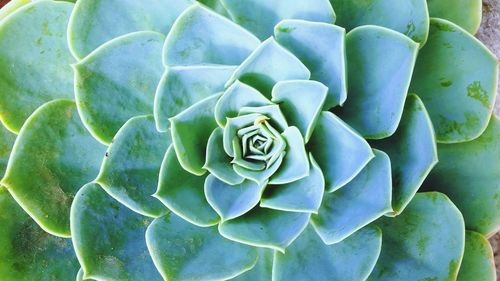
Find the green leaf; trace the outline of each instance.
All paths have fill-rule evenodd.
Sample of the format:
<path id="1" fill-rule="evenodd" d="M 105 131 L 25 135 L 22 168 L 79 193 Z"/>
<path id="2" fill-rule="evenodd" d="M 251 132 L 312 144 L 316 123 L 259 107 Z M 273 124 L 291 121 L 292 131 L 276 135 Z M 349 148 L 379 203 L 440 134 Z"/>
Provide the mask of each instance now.
<path id="1" fill-rule="evenodd" d="M 326 99 L 324 103 L 324 108 L 329 109 L 344 103 L 347 97 L 347 77 L 345 46 L 345 29 L 331 24 L 304 21 L 300 20 L 284 20 L 275 27 L 274 33 L 277 41 L 291 52 L 304 63 L 311 72 L 311 79 L 323 83 L 328 87 Z"/>
<path id="2" fill-rule="evenodd" d="M 314 81 L 309 81 L 304 80 L 300 81 L 285 81 L 277 83 L 272 91 L 272 101 L 279 104 L 281 110 L 286 117 L 289 124 L 298 128 L 306 143 L 309 141 L 318 118 L 327 97 L 328 88 L 322 84 Z"/>
<path id="3" fill-rule="evenodd" d="M 71 202 L 75 194 L 82 185 L 92 180 L 99 171 L 100 163 L 106 148 L 89 135 L 79 119 L 75 103 L 70 100 L 57 100 L 45 104 L 36 110 L 28 119 L 20 132 L 15 144 L 7 167 L 6 174 L 1 183 L 8 188 L 12 195 L 25 211 L 46 231 L 57 236 L 70 237 L 70 225 L 69 218 Z"/>
<path id="4" fill-rule="evenodd" d="M 405 0 L 407 1 L 393 0 L 376 1 L 368 0 L 359 0 L 355 1 L 349 0 L 330 0 L 337 14 L 337 24 L 350 30 L 363 25 L 375 25 L 385 27 L 402 33 L 417 42 L 422 44 L 426 42 L 428 35 L 429 17 L 427 7 L 426 0 Z"/>
<path id="5" fill-rule="evenodd" d="M 268 249 L 262 248 L 256 248 L 259 256 L 256 265 L 250 270 L 242 274 L 237 277 L 229 280 L 234 281 L 246 281 L 267 280 L 271 280 L 272 276 L 272 272 L 274 251 Z"/>
<path id="6" fill-rule="evenodd" d="M 204 168 L 208 170 L 211 174 L 215 176 L 222 181 L 228 184 L 233 185 L 241 184 L 244 180 L 244 178 L 240 176 L 234 171 L 231 157 L 227 155 L 223 148 L 223 128 L 216 128 L 212 133 L 209 139 L 207 147 L 206 162 Z"/>
<path id="7" fill-rule="evenodd" d="M 115 38 L 128 33 L 139 31 L 153 31 L 160 32 L 167 35 L 177 17 L 194 1 L 188 0 L 144 0 L 139 2 L 134 0 L 78 0 L 71 18 L 68 28 L 69 46 L 73 54 L 76 58 L 81 59 L 85 57 L 100 45 Z"/>
<path id="8" fill-rule="evenodd" d="M 372 270 L 379 256 L 382 242 L 382 233 L 377 227 L 371 226 L 362 229 L 343 241 L 339 243 L 331 245 L 325 245 L 310 225 L 293 244 L 287 248 L 286 253 L 275 252 L 275 261 L 273 273 L 273 280 L 277 281 L 298 280 L 310 280 L 314 275 L 314 280 L 319 281 L 354 281 L 365 280 Z"/>
<path id="9" fill-rule="evenodd" d="M 225 84 L 232 74 L 236 67 L 231 66 L 209 65 L 201 65 L 199 66 L 180 66 L 168 67 L 161 80 L 155 95 L 154 112 L 157 128 L 161 131 L 167 131 L 171 124 L 168 119 L 180 113 L 192 105 L 212 95 L 223 91 Z"/>
<path id="10" fill-rule="evenodd" d="M 237 174 L 245 178 L 256 182 L 257 184 L 262 185 L 278 170 L 284 160 L 285 154 L 284 152 L 281 152 L 273 164 L 261 171 L 252 170 L 238 165 L 234 165 L 233 168 Z"/>
<path id="11" fill-rule="evenodd" d="M 72 238 L 78 258 L 82 266 L 85 279 L 90 278 L 100 280 L 163 280 L 156 270 L 149 254 L 144 235 L 147 227 L 151 223 L 151 219 L 136 214 L 109 196 L 98 184 L 90 183 L 81 188 L 75 197 L 71 210 L 71 230 L 73 234 Z"/>
<path id="12" fill-rule="evenodd" d="M 414 93 L 407 96 L 402 118 L 398 128 L 394 135 L 385 139 L 371 142 L 371 145 L 387 153 L 391 160 L 393 192 L 392 206 L 393 210 L 389 215 L 394 216 L 400 214 L 408 204 L 421 186 L 423 182 L 438 161 L 434 130 L 428 114 L 421 100 Z"/>
<path id="13" fill-rule="evenodd" d="M 322 170 L 325 178 L 325 188 L 327 192 L 332 192 L 343 186 L 353 179 L 374 156 L 369 144 L 352 129 L 332 113 L 323 111 L 319 116 L 317 124 L 310 141 L 308 144 L 308 148 L 312 153 Z"/>
<path id="14" fill-rule="evenodd" d="M 163 161 L 160 172 L 158 190 L 153 196 L 157 198 L 173 212 L 184 219 L 196 225 L 205 227 L 217 224 L 220 220 L 218 215 L 211 207 L 207 201 L 204 192 L 205 176 L 196 176 L 184 170 L 179 163 L 172 145 L 168 150 Z"/>
<path id="15" fill-rule="evenodd" d="M 237 276 L 250 269 L 256 264 L 258 256 L 255 248 L 230 241 L 220 236 L 215 227 L 205 228 L 198 227 L 191 224 L 172 214 L 169 214 L 164 217 L 157 219 L 150 225 L 146 233 L 147 244 L 154 262 L 165 280 L 225 280 Z"/>
<path id="16" fill-rule="evenodd" d="M 246 107 L 256 107 L 260 106 L 271 105 L 272 103 L 257 90 L 237 80 L 226 90 L 216 105 L 215 112 L 215 117 L 219 126 L 224 127 L 226 124 L 228 118 L 233 118 L 238 116 L 241 108 Z"/>
<path id="17" fill-rule="evenodd" d="M 32 0 L 10 0 L 1 8 L 0 9 L 0 21 L 2 20 L 16 11 L 20 8 L 28 4 L 32 3 Z"/>
<path id="18" fill-rule="evenodd" d="M 246 213 L 258 204 L 265 185 L 260 185 L 248 180 L 243 181 L 241 184 L 231 185 L 225 183 L 213 175 L 209 175 L 205 181 L 205 195 L 208 201 L 213 208 L 220 216 L 223 221 L 236 218 Z"/>
<path id="19" fill-rule="evenodd" d="M 349 97 L 343 107 L 339 109 L 339 117 L 353 127 L 364 137 L 370 139 L 381 139 L 393 135 L 400 121 L 418 51 L 418 44 L 401 34 L 386 28 L 375 26 L 363 26 L 355 29 L 347 34 L 346 41 L 349 87 Z"/>
<path id="20" fill-rule="evenodd" d="M 103 188 L 107 192 L 122 204 L 134 211 L 146 216 L 159 217 L 165 214 L 167 210 L 159 201 L 150 195 L 156 191 L 159 173 L 163 158 L 163 152 L 167 150 L 171 142 L 169 133 L 161 133 L 156 130 L 153 116 L 149 115 L 131 118 L 118 132 L 113 143 L 109 146 L 102 164 L 100 172 L 96 180 Z"/>
<path id="21" fill-rule="evenodd" d="M 495 281 L 496 279 L 495 265 L 493 251 L 491 245 L 485 237 L 478 233 L 470 231 L 466 231 L 465 240 L 465 250 L 457 281 Z"/>
<path id="22" fill-rule="evenodd" d="M 486 236 L 492 235 L 500 229 L 500 182 L 499 178 L 500 172 L 500 118 L 493 115 L 485 132 L 478 138 L 470 142 L 455 144 L 438 144 L 438 151 L 439 162 L 429 176 L 424 184 L 425 189 L 439 191 L 448 195 L 460 210 L 464 217 L 468 229 L 481 233 Z"/>
<path id="23" fill-rule="evenodd" d="M 375 158 L 371 160 L 357 176 L 345 186 L 336 192 L 324 195 L 321 207 L 316 215 L 311 216 L 311 222 L 319 235 L 326 245 L 330 245 L 342 241 L 360 229 L 392 210 L 391 205 L 392 186 L 391 181 L 391 165 L 389 157 L 384 153 L 374 149 Z"/>
<path id="24" fill-rule="evenodd" d="M 200 5 L 193 5 L 184 12 L 176 21 L 171 31 L 168 35 L 165 43 L 163 60 L 165 65 L 185 65 L 208 64 L 237 65 L 243 62 L 248 55 L 260 44 L 259 40 L 249 32 L 226 18 Z"/>
<path id="25" fill-rule="evenodd" d="M 295 127 L 288 127 L 282 134 L 287 144 L 285 151 L 286 153 L 282 163 L 276 172 L 271 177 L 269 183 L 274 185 L 291 183 L 301 179 L 309 175 L 309 171 L 310 167 L 307 154 L 305 148 L 304 139 L 299 130 Z"/>
<path id="26" fill-rule="evenodd" d="M 299 180 L 290 183 L 279 185 L 271 185 L 267 187 L 259 205 L 262 207 L 279 210 L 297 212 L 304 212 L 317 213 L 323 197 L 325 187 L 325 183 L 321 169 L 316 162 L 310 153 L 309 158 L 311 162 L 309 171 L 307 176 Z"/>
<path id="27" fill-rule="evenodd" d="M 4 176 L 5 171 L 7 167 L 8 161 L 14 144 L 17 136 L 8 130 L 3 126 L 0 125 L 0 176 Z"/>
<path id="28" fill-rule="evenodd" d="M 262 40 L 266 39 L 273 35 L 273 29 L 282 19 L 300 19 L 318 22 L 335 23 L 335 14 L 331 5 L 327 0 L 310 0 L 306 2 L 299 1 L 292 4 L 286 1 L 274 0 L 252 0 L 243 2 L 238 0 L 221 0 L 231 17 L 235 22 L 249 30 Z"/>
<path id="29" fill-rule="evenodd" d="M 429 113 L 436 131 L 437 141 L 444 143 L 453 143 L 473 140 L 482 134 L 487 125 L 495 103 L 498 70 L 496 57 L 480 42 L 464 30 L 452 23 L 441 19 L 431 19 L 429 43 L 420 52 L 410 90 L 419 94 Z"/>
<path id="30" fill-rule="evenodd" d="M 18 133 L 26 119 L 40 106 L 46 102 L 60 98 L 73 98 L 73 78 L 70 65 L 74 61 L 67 47 L 66 28 L 73 5 L 67 2 L 41 1 L 25 5 L 18 9 L 9 16 L 0 22 L 0 101 L 0 118 L 2 122 L 10 131 Z"/>
<path id="31" fill-rule="evenodd" d="M 221 94 L 216 94 L 202 100 L 170 119 L 171 127 L 172 140 L 179 162 L 184 169 L 192 174 L 200 176 L 206 173 L 206 170 L 203 168 L 206 160 L 206 152 L 208 140 L 212 132 L 217 126 L 214 116 L 214 108 Z"/>
<path id="32" fill-rule="evenodd" d="M 306 213 L 292 212 L 286 212 L 263 208 L 256 208 L 244 215 L 232 220 L 223 221 L 219 225 L 219 231 L 221 235 L 231 240 L 257 247 L 261 247 L 273 249 L 282 252 L 301 234 L 309 222 L 310 214 Z"/>
<path id="33" fill-rule="evenodd" d="M 249 115 L 240 116 L 232 118 L 227 118 L 226 122 L 226 126 L 224 127 L 223 140 L 223 144 L 225 152 L 231 157 L 234 157 L 233 140 L 237 135 L 238 130 L 245 127 L 250 126 L 259 118 L 264 118 L 264 116 L 257 114 L 247 114 Z"/>
<path id="34" fill-rule="evenodd" d="M 382 229 L 383 237 L 381 255 L 369 280 L 434 280 L 439 281 L 456 280 L 464 249 L 464 241 L 465 233 L 463 220 L 459 211 L 447 197 L 441 193 L 418 193 L 402 214 L 394 218 L 384 217 L 375 223 Z"/>
<path id="35" fill-rule="evenodd" d="M 226 85 L 230 85 L 238 80 L 253 87 L 269 99 L 271 98 L 271 91 L 275 84 L 280 81 L 291 80 L 309 80 L 311 73 L 304 64 L 290 52 L 276 42 L 272 37 L 260 44 L 260 45 L 236 70 Z"/>
<path id="36" fill-rule="evenodd" d="M 74 66 L 75 74 L 75 94 L 80 114 L 84 123 L 93 136 L 105 144 L 110 144 L 114 136 L 126 121 L 132 117 L 153 113 L 154 94 L 164 68 L 160 61 L 164 36 L 156 32 L 145 31 L 125 35 L 108 42 L 97 49 L 84 59 Z"/>
<path id="37" fill-rule="evenodd" d="M 220 0 L 196 0 L 201 3 L 202 3 L 216 12 L 221 15 L 226 16 L 224 17 L 229 17 L 227 11 L 224 6 Z"/>
<path id="38" fill-rule="evenodd" d="M 79 266 L 73 250 L 71 240 L 52 236 L 44 231 L 28 216 L 11 196 L 5 188 L 0 187 L 0 247 L 2 250 L 0 252 L 0 276 L 3 281 L 21 281 L 44 280 L 67 280 L 69 276 L 73 277 L 76 276 Z"/>
<path id="39" fill-rule="evenodd" d="M 457 24 L 472 34 L 476 33 L 480 27 L 482 14 L 482 0 L 427 0 L 428 7 L 430 16 L 433 17 L 445 19 Z"/>

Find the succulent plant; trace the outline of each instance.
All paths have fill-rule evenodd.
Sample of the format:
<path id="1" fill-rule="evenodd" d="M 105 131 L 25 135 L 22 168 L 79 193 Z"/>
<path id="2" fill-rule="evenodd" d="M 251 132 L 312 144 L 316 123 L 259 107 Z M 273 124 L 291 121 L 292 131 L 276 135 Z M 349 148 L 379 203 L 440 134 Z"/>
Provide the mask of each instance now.
<path id="1" fill-rule="evenodd" d="M 492 114 L 497 84 L 497 58 L 473 36 L 481 19 L 481 1 L 447 0 L 320 0 L 298 1 L 272 0 L 114 0 L 42 1 L 14 0 L 0 10 L 0 107 L 1 171 L 5 171 L 0 190 L 0 280 L 272 280 L 495 280 L 492 252 L 486 238 L 500 227 L 500 120 Z"/>

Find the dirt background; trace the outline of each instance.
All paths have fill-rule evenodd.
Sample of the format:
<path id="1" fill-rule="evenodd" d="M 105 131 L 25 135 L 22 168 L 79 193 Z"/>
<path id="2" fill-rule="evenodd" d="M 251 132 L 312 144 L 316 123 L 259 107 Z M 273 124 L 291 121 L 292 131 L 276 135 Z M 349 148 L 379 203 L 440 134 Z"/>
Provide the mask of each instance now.
<path id="1" fill-rule="evenodd" d="M 481 27 L 477 35 L 477 37 L 489 47 L 497 57 L 500 58 L 500 0 L 483 0 L 483 17 Z M 500 281 L 500 232 L 489 239 L 495 253 L 495 259 L 497 274 L 497 281 Z M 497 89 L 498 96 L 495 109 L 496 114 L 500 117 L 500 89 Z M 10 0 L 0 0 L 0 7 L 6 4 Z"/>

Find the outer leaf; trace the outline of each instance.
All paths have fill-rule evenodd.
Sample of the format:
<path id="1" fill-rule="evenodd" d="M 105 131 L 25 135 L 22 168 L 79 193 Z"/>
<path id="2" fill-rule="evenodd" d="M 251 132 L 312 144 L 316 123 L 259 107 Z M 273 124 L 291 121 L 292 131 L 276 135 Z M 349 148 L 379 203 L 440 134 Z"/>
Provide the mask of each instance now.
<path id="1" fill-rule="evenodd" d="M 17 133 L 25 121 L 38 107 L 46 102 L 59 98 L 73 98 L 73 83 L 70 65 L 74 61 L 66 45 L 66 28 L 73 5 L 66 2 L 42 1 L 25 5 L 0 22 L 0 101 L 0 118 L 3 124 L 10 130 Z"/>
<path id="2" fill-rule="evenodd" d="M 266 191 L 261 200 L 260 206 L 267 208 L 286 211 L 305 212 L 317 213 L 323 197 L 325 187 L 325 183 L 322 171 L 310 153 L 309 157 L 310 165 L 310 169 L 307 176 L 299 180 L 289 183 L 281 185 L 272 185 L 267 187 Z"/>
<path id="3" fill-rule="evenodd" d="M 411 38 L 415 41 L 422 44 L 426 42 L 428 34 L 429 18 L 427 7 L 426 0 L 409 0 L 405 1 L 393 0 L 381 0 L 377 1 L 365 0 L 351 1 L 353 0 L 330 0 L 336 11 L 338 16 L 337 24 L 341 26 L 345 27 L 349 30 L 362 25 L 376 25 L 386 27 L 402 33 Z"/>
<path id="4" fill-rule="evenodd" d="M 7 165 L 11 152 L 12 149 L 17 136 L 9 131 L 4 127 L 0 125 L 0 175 L 3 176 L 7 167 Z"/>
<path id="5" fill-rule="evenodd" d="M 0 187 L 0 247 L 2 250 L 0 252 L 0 277 L 5 281 L 59 280 L 66 280 L 68 276 L 74 277 L 78 270 L 79 266 L 73 250 L 71 240 L 59 238 L 46 233 L 23 211 L 5 188 Z"/>
<path id="6" fill-rule="evenodd" d="M 317 125 L 308 146 L 309 149 L 322 169 L 325 179 L 325 187 L 327 192 L 332 192 L 343 186 L 353 179 L 374 156 L 369 144 L 347 125 L 336 116 L 329 112 L 322 112 L 318 120 Z"/>
<path id="7" fill-rule="evenodd" d="M 256 249 L 251 247 L 230 241 L 220 236 L 215 227 L 207 228 L 201 228 L 188 223 L 180 218 L 172 214 L 168 214 L 167 216 L 157 219 L 151 224 L 146 233 L 146 238 L 151 255 L 157 267 L 165 280 L 222 280 L 229 279 L 251 269 L 255 264 L 258 258 Z"/>
<path id="8" fill-rule="evenodd" d="M 83 269 L 85 279 L 90 278 L 98 280 L 162 280 L 160 275 L 155 269 L 147 248 L 144 233 L 151 220 L 134 213 L 113 199 L 97 184 L 90 183 L 84 186 L 76 195 L 71 210 L 71 229 L 76 252 Z"/>
<path id="9" fill-rule="evenodd" d="M 296 2 L 291 5 L 289 2 L 277 0 L 254 0 L 242 2 L 238 0 L 221 0 L 228 11 L 233 20 L 240 25 L 251 31 L 262 40 L 264 40 L 273 35 L 273 28 L 279 22 L 284 19 L 300 19 L 320 22 L 335 23 L 335 14 L 330 4 L 327 0 L 310 0 L 306 2 Z"/>
<path id="10" fill-rule="evenodd" d="M 268 248 L 284 252 L 287 247 L 299 236 L 308 224 L 310 215 L 306 213 L 283 212 L 264 208 L 256 208 L 243 216 L 234 219 L 222 222 L 219 226 L 219 231 L 221 235 L 231 240 L 257 247 L 261 247 Z"/>
<path id="11" fill-rule="evenodd" d="M 371 143 L 374 146 L 386 152 L 391 159 L 392 169 L 393 198 L 392 203 L 393 211 L 390 215 L 392 216 L 400 214 L 411 200 L 422 184 L 424 180 L 438 161 L 434 130 L 428 114 L 422 102 L 416 95 L 410 94 L 407 98 L 401 122 L 395 134 L 389 138 Z"/>
<path id="12" fill-rule="evenodd" d="M 226 65 L 238 65 L 259 45 L 260 41 L 248 31 L 242 28 L 228 19 L 200 5 L 194 5 L 186 10 L 177 20 L 167 38 L 164 49 L 164 65 L 171 65 L 219 64 Z"/>
<path id="13" fill-rule="evenodd" d="M 201 3 L 202 3 L 216 12 L 226 17 L 230 17 L 229 16 L 224 6 L 220 0 L 196 0 Z"/>
<path id="14" fill-rule="evenodd" d="M 227 184 L 234 185 L 241 184 L 245 179 L 239 175 L 234 171 L 232 162 L 233 158 L 227 155 L 223 148 L 223 128 L 216 128 L 213 132 L 209 139 L 207 147 L 206 162 L 204 168 L 208 170 L 211 175 L 215 176 L 222 181 L 226 182 Z"/>
<path id="15" fill-rule="evenodd" d="M 267 280 L 271 280 L 272 276 L 272 271 L 274 251 L 267 249 L 261 248 L 257 248 L 259 255 L 258 260 L 255 266 L 250 270 L 242 274 L 235 278 L 231 279 L 231 281 L 246 281 Z"/>
<path id="16" fill-rule="evenodd" d="M 100 45 L 112 39 L 128 33 L 139 31 L 154 31 L 167 34 L 176 18 L 193 2 L 190 0 L 145 0 L 141 1 L 129 0 L 78 0 L 68 28 L 69 42 L 70 49 L 75 57 L 81 59 L 85 57 Z"/>
<path id="17" fill-rule="evenodd" d="M 465 242 L 465 250 L 457 281 L 496 281 L 496 275 L 493 251 L 490 244 L 487 239 L 478 233 L 470 231 L 466 231 Z"/>
<path id="18" fill-rule="evenodd" d="M 5 176 L 2 180 L 2 184 L 7 187 L 15 199 L 32 218 L 45 230 L 54 235 L 65 237 L 70 237 L 69 217 L 71 202 L 75 194 L 82 185 L 92 180 L 99 171 L 100 160 L 105 151 L 105 147 L 100 144 L 91 137 L 81 123 L 74 102 L 69 100 L 57 100 L 43 105 L 32 114 L 23 127 L 14 145 Z"/>
<path id="19" fill-rule="evenodd" d="M 440 161 L 433 170 L 424 185 L 426 189 L 441 191 L 448 195 L 458 207 L 463 215 L 468 229 L 481 233 L 486 236 L 492 235 L 500 229 L 500 197 L 499 193 L 500 187 L 500 121 L 499 117 L 492 116 L 486 131 L 480 137 L 473 141 L 459 144 L 444 144 L 438 145 L 438 155 Z"/>
<path id="20" fill-rule="evenodd" d="M 164 36 L 156 32 L 145 31 L 125 35 L 102 45 L 83 60 L 74 66 L 75 72 L 75 92 L 78 108 L 83 121 L 90 132 L 99 140 L 105 144 L 109 144 L 120 127 L 131 117 L 153 113 L 153 107 L 154 93 L 163 71 L 163 67 L 160 61 Z"/>
<path id="21" fill-rule="evenodd" d="M 363 26 L 350 31 L 346 38 L 347 58 L 349 67 L 348 69 L 349 89 L 350 96 L 343 108 L 339 109 L 339 117 L 361 133 L 365 138 L 374 139 L 386 138 L 394 133 L 400 121 L 418 50 L 418 44 L 401 34 L 386 28 L 374 26 Z"/>
<path id="22" fill-rule="evenodd" d="M 286 253 L 275 252 L 275 256 L 273 270 L 273 280 L 279 281 L 294 280 L 309 280 L 312 278 L 317 281 L 354 281 L 365 280 L 372 270 L 379 256 L 382 242 L 382 233 L 377 227 L 371 226 L 364 228 L 343 241 L 333 245 L 325 245 L 310 225 L 299 238 L 287 249 Z"/>
<path id="23" fill-rule="evenodd" d="M 476 33 L 480 27 L 482 14 L 482 0 L 476 0 L 427 0 L 430 16 L 445 19 L 454 22 L 472 34 Z"/>
<path id="24" fill-rule="evenodd" d="M 14 12 L 25 5 L 30 3 L 33 1 L 29 0 L 10 0 L 12 1 L 8 1 L 0 10 L 0 21 Z"/>
<path id="25" fill-rule="evenodd" d="M 108 193 L 121 203 L 133 210 L 143 215 L 154 217 L 158 217 L 163 215 L 168 211 L 160 202 L 151 196 L 155 191 L 157 187 L 158 177 L 163 158 L 163 151 L 166 151 L 170 144 L 170 133 L 160 133 L 156 130 L 153 115 L 132 118 L 121 128 L 115 137 L 115 141 L 110 145 L 102 164 L 100 172 L 96 180 Z"/>
<path id="26" fill-rule="evenodd" d="M 317 120 L 327 97 L 328 88 L 322 84 L 314 81 L 296 80 L 298 81 L 285 81 L 277 83 L 273 89 L 272 94 L 272 100 L 280 105 L 280 108 L 286 117 L 290 125 L 297 127 L 304 138 L 306 143 L 308 142 L 316 125 Z"/>
<path id="27" fill-rule="evenodd" d="M 177 215 L 194 224 L 200 226 L 210 226 L 218 223 L 220 219 L 215 211 L 211 207 L 205 198 L 204 187 L 205 177 L 194 175 L 185 171 L 178 162 L 175 152 L 172 146 L 167 151 L 161 167 L 159 181 L 158 190 L 154 196 L 158 199 Z"/>
<path id="28" fill-rule="evenodd" d="M 343 28 L 330 24 L 297 20 L 285 20 L 276 25 L 274 33 L 277 41 L 289 50 L 303 62 L 311 72 L 311 79 L 318 81 L 326 85 L 329 90 L 323 108 L 328 109 L 344 103 L 347 97 L 347 74 L 345 52 L 345 31 Z"/>
<path id="29" fill-rule="evenodd" d="M 154 111 L 157 128 L 161 131 L 167 131 L 171 124 L 168 119 L 180 113 L 192 105 L 212 95 L 223 91 L 225 84 L 236 68 L 231 66 L 207 65 L 199 66 L 176 66 L 168 68 L 162 78 L 156 92 L 154 107 Z"/>
<path id="30" fill-rule="evenodd" d="M 220 95 L 213 95 L 193 105 L 174 117 L 170 119 L 171 126 L 172 141 L 180 164 L 185 170 L 196 175 L 201 176 L 207 172 L 203 167 L 206 160 L 206 151 L 208 140 L 212 132 L 217 126 L 214 116 L 214 108 Z"/>
<path id="31" fill-rule="evenodd" d="M 456 280 L 464 249 L 464 240 L 465 235 L 463 219 L 459 211 L 447 197 L 439 193 L 421 193 L 416 195 L 403 213 L 395 218 L 389 218 L 385 217 L 378 221 L 377 225 L 382 229 L 383 237 L 381 255 L 369 280 Z"/>
<path id="32" fill-rule="evenodd" d="M 226 85 L 229 85 L 238 80 L 255 88 L 261 93 L 269 99 L 271 98 L 271 91 L 273 87 L 277 82 L 287 80 L 309 80 L 311 74 L 305 65 L 291 53 L 276 42 L 273 38 L 269 38 L 260 45 L 236 70 Z"/>
<path id="33" fill-rule="evenodd" d="M 497 83 L 497 59 L 483 44 L 457 25 L 442 19 L 432 19 L 431 22 L 429 42 L 420 52 L 410 90 L 419 94 L 430 114 L 437 136 L 437 142 L 450 143 L 469 141 L 480 136 L 487 126 L 495 102 Z"/>
<path id="34" fill-rule="evenodd" d="M 311 222 L 317 232 L 326 245 L 330 245 L 341 241 L 386 213 L 392 211 L 391 204 L 391 165 L 389 157 L 383 152 L 375 150 L 374 152 L 375 156 L 356 177 L 341 189 L 333 193 L 325 195 L 320 209 L 317 215 L 312 215 Z"/>

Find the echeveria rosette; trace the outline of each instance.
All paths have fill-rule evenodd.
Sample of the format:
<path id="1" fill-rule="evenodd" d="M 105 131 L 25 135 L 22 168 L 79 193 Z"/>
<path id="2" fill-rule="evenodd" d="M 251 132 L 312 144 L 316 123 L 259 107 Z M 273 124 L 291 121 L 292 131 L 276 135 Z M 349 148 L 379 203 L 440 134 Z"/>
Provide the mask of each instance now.
<path id="1" fill-rule="evenodd" d="M 292 3 L 282 0 L 201 0 L 80 0 L 76 2 L 16 0 L 0 11 L 0 117 L 6 128 L 1 131 L 0 161 L 8 164 L 0 192 L 0 248 L 0 275 L 9 280 L 165 280 L 495 280 L 491 250 L 484 237 L 498 230 L 499 179 L 498 160 L 500 145 L 498 118 L 491 117 L 495 97 L 497 62 L 488 50 L 469 34 L 478 30 L 480 1 L 468 1 L 469 9 L 461 9 L 463 0 L 427 1 L 318 0 Z M 423 182 L 426 192 L 417 193 Z"/>

